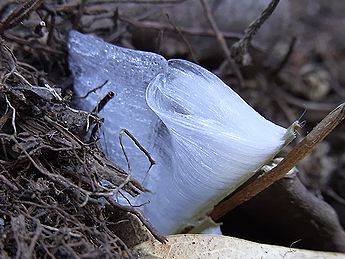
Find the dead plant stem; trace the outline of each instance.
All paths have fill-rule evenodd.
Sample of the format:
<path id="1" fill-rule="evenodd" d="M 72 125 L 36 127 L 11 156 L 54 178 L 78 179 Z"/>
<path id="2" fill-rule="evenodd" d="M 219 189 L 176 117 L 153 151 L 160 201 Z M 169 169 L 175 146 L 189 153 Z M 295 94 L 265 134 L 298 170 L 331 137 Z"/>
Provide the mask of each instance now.
<path id="1" fill-rule="evenodd" d="M 277 166 L 270 171 L 255 180 L 250 184 L 234 194 L 228 199 L 217 205 L 209 215 L 214 221 L 217 221 L 233 209 L 256 195 L 283 177 L 301 160 L 314 149 L 314 147 L 324 139 L 345 117 L 345 103 L 343 103 L 332 111 L 317 125 L 313 129 L 302 141 L 297 144 Z"/>
<path id="2" fill-rule="evenodd" d="M 280 0 L 272 0 L 265 10 L 261 13 L 259 17 L 252 22 L 245 30 L 243 37 L 231 47 L 231 56 L 238 64 L 242 64 L 244 59 L 244 55 L 248 52 L 248 48 L 252 40 L 252 39 L 264 23 L 271 15 L 275 9 L 278 4 Z"/>
<path id="3" fill-rule="evenodd" d="M 243 86 L 244 82 L 243 77 L 237 65 L 231 56 L 231 53 L 229 49 L 222 33 L 219 29 L 213 16 L 210 8 L 207 1 L 205 0 L 200 0 L 202 5 L 204 9 L 204 11 L 210 24 L 216 35 L 216 37 L 229 63 L 231 68 L 239 81 L 240 86 Z"/>

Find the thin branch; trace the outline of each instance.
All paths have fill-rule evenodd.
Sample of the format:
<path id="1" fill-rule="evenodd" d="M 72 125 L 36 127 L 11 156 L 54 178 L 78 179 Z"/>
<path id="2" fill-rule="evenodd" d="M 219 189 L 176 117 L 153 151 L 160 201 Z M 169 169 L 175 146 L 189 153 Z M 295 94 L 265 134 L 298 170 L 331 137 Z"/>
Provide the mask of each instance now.
<path id="1" fill-rule="evenodd" d="M 283 177 L 301 160 L 313 150 L 315 146 L 323 140 L 345 117 L 345 102 L 332 111 L 317 125 L 314 128 L 304 139 L 295 146 L 279 164 L 270 171 L 255 180 L 250 184 L 234 194 L 228 199 L 217 205 L 209 215 L 215 222 L 225 215 L 230 211 L 239 205 L 250 199 Z"/>
<path id="2" fill-rule="evenodd" d="M 120 3 L 129 4 L 159 4 L 157 5 L 166 4 L 178 4 L 184 2 L 188 0 L 114 0 L 112 1 L 100 1 L 88 2 L 87 5 L 104 4 L 114 3 L 116 4 Z"/>
<path id="3" fill-rule="evenodd" d="M 248 48 L 254 36 L 261 27 L 266 20 L 268 19 L 275 9 L 279 2 L 279 0 L 272 0 L 270 4 L 267 7 L 260 15 L 257 19 L 252 22 L 246 29 L 242 38 L 231 47 L 231 56 L 238 64 L 242 64 L 243 62 L 243 58 L 246 53 L 248 53 Z"/>
<path id="4" fill-rule="evenodd" d="M 5 95 L 6 102 L 8 106 L 12 109 L 12 120 L 11 118 L 12 126 L 14 131 L 13 135 L 14 133 L 14 136 L 17 136 L 16 121 L 16 110 L 12 105 L 8 99 L 9 98 Z"/>
<path id="5" fill-rule="evenodd" d="M 200 0 L 202 5 L 204 9 L 204 11 L 210 24 L 216 35 L 218 41 L 231 67 L 239 81 L 240 86 L 243 86 L 243 77 L 238 67 L 231 56 L 231 53 L 229 49 L 222 33 L 219 29 L 214 19 L 210 8 L 207 1 L 205 0 Z"/>
<path id="6" fill-rule="evenodd" d="M 44 116 L 43 119 L 55 128 L 64 134 L 71 142 L 74 145 L 78 148 L 80 148 L 84 146 L 86 146 L 86 144 L 84 143 L 76 136 L 67 129 L 61 125 L 57 122 L 53 120 L 47 116 Z"/>
<path id="7" fill-rule="evenodd" d="M 0 119 L 0 129 L 1 131 L 8 120 L 10 117 L 11 119 L 11 114 L 13 114 L 9 111 L 7 111 Z"/>
<path id="8" fill-rule="evenodd" d="M 43 228 L 56 232 L 62 231 L 60 229 L 53 227 L 47 225 L 41 224 Z M 69 230 L 68 235 L 71 235 L 73 237 L 82 238 L 82 235 L 75 233 L 71 231 L 70 232 Z"/>
<path id="9" fill-rule="evenodd" d="M 38 241 L 38 239 L 42 232 L 42 226 L 39 220 L 37 219 L 35 219 L 36 227 L 35 233 L 31 240 L 30 244 L 27 251 L 26 250 L 26 254 L 28 257 L 29 259 L 33 254 L 33 252 L 35 248 L 36 244 Z"/>
<path id="10" fill-rule="evenodd" d="M 0 54 L 2 57 L 7 59 L 9 61 L 7 61 L 10 68 L 8 68 L 9 71 L 3 74 L 0 79 L 1 82 L 6 82 L 6 81 L 16 70 L 17 64 L 17 60 L 11 49 L 7 46 L 3 40 L 1 40 L 0 43 Z M 3 67 L 3 64 L 2 65 Z"/>
<path id="11" fill-rule="evenodd" d="M 95 93 L 98 90 L 104 87 L 109 81 L 110 80 L 105 80 L 102 84 L 90 90 L 83 96 L 76 96 L 73 98 L 78 99 L 86 99 L 91 93 Z"/>
<path id="12" fill-rule="evenodd" d="M 160 22 L 148 21 L 135 21 L 130 19 L 130 18 L 123 16 L 119 15 L 119 20 L 125 23 L 127 23 L 133 26 L 138 28 L 149 29 L 157 30 L 161 31 L 162 30 L 170 32 L 176 32 L 176 29 L 170 24 L 165 24 Z M 181 33 L 186 34 L 193 36 L 210 37 L 216 37 L 216 33 L 212 30 L 202 29 L 204 30 L 189 27 L 185 27 L 179 26 L 178 28 Z M 238 40 L 244 35 L 242 33 L 230 32 L 221 31 L 221 33 L 225 39 L 229 39 Z"/>
<path id="13" fill-rule="evenodd" d="M 29 40 L 22 38 L 10 33 L 9 31 L 4 31 L 2 35 L 6 40 L 15 42 L 20 45 L 22 45 L 29 48 L 42 51 L 42 50 L 47 52 L 50 53 L 60 55 L 64 55 L 67 54 L 63 51 L 56 48 L 51 47 L 47 45 L 41 44 L 41 43 L 30 40 Z"/>
<path id="14" fill-rule="evenodd" d="M 110 204 L 123 211 L 128 212 L 138 217 L 139 219 L 145 226 L 156 239 L 162 243 L 166 243 L 167 239 L 158 232 L 153 226 L 143 215 L 139 210 L 135 209 L 135 207 L 118 204 L 112 197 L 107 197 L 106 199 Z"/>
<path id="15" fill-rule="evenodd" d="M 168 14 L 166 14 L 168 22 L 170 23 L 173 28 L 174 28 L 181 38 L 183 42 L 184 42 L 190 53 L 193 61 L 196 63 L 198 63 L 198 61 L 194 52 L 192 46 L 188 40 L 183 34 L 179 28 L 172 23 Z"/>
<path id="16" fill-rule="evenodd" d="M 13 190 L 15 191 L 19 191 L 18 187 L 10 182 L 4 175 L 0 174 L 0 181 L 4 183 Z"/>
<path id="17" fill-rule="evenodd" d="M 123 134 L 126 134 L 134 143 L 146 156 L 148 159 L 150 163 L 149 169 L 147 170 L 150 170 L 152 166 L 156 163 L 149 153 L 134 136 L 126 129 L 121 129 L 119 136 L 119 141 L 127 163 L 128 168 L 129 172 L 131 170 L 128 157 L 125 151 L 122 138 Z"/>
<path id="18" fill-rule="evenodd" d="M 324 111 L 328 111 L 341 103 L 340 101 L 328 102 L 309 101 L 292 95 L 287 92 L 280 89 L 275 89 L 275 93 L 285 100 L 287 103 L 303 108 L 307 107 L 309 109 L 307 110 Z"/>

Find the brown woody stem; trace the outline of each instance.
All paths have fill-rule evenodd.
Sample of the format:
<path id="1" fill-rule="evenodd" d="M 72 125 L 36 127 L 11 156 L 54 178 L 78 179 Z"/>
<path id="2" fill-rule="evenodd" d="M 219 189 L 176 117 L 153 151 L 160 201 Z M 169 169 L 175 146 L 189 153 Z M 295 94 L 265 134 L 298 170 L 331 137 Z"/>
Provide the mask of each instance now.
<path id="1" fill-rule="evenodd" d="M 304 139 L 295 146 L 279 164 L 270 171 L 255 180 L 250 184 L 239 191 L 230 196 L 230 198 L 217 205 L 209 215 L 214 221 L 218 221 L 222 217 L 239 205 L 250 199 L 283 177 L 301 160 L 314 149 L 314 147 L 324 139 L 345 117 L 345 103 L 343 103 L 332 111 L 317 125 L 313 129 Z"/>

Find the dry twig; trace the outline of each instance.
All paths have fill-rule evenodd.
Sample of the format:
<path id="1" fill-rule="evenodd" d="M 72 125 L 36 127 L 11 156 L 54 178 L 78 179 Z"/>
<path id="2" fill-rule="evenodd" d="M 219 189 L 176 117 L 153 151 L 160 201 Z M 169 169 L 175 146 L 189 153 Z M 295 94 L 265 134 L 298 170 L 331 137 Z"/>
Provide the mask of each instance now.
<path id="1" fill-rule="evenodd" d="M 283 177 L 301 160 L 314 149 L 315 146 L 319 143 L 339 124 L 340 124 L 345 117 L 345 102 L 332 111 L 317 125 L 314 128 L 302 141 L 297 144 L 277 166 L 270 171 L 256 179 L 252 183 L 230 196 L 230 198 L 218 204 L 210 214 L 211 218 L 216 221 L 233 209 L 239 205 L 250 199 Z"/>
<path id="2" fill-rule="evenodd" d="M 254 36 L 261 27 L 266 20 L 268 19 L 275 9 L 279 2 L 279 0 L 272 0 L 271 2 L 266 9 L 262 12 L 260 16 L 249 25 L 246 29 L 242 38 L 231 47 L 231 57 L 239 64 L 243 64 L 244 58 L 244 57 L 248 52 L 248 48 Z"/>
<path id="3" fill-rule="evenodd" d="M 231 54 L 226 42 L 222 33 L 219 29 L 214 19 L 210 8 L 206 0 L 200 0 L 203 7 L 208 20 L 210 24 L 216 35 L 218 41 L 232 69 L 236 76 L 239 81 L 240 86 L 243 86 L 244 82 L 243 77 L 238 67 L 231 56 Z"/>

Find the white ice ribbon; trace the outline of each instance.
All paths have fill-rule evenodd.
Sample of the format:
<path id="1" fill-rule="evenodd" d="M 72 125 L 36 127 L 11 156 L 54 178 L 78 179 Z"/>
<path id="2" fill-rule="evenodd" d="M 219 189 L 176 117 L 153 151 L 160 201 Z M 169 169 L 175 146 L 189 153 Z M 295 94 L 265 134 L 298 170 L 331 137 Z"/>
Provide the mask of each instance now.
<path id="1" fill-rule="evenodd" d="M 254 110 L 215 75 L 199 66 L 184 60 L 166 60 L 157 54 L 125 49 L 108 44 L 94 37 L 86 36 L 76 32 L 71 32 L 69 41 L 70 65 L 75 77 L 76 92 L 81 95 L 107 80 L 109 84 L 98 93 L 78 104 L 90 110 L 100 97 L 110 90 L 116 91 L 117 95 L 104 109 L 101 114 L 106 118 L 105 127 L 105 144 L 115 162 L 121 162 L 122 153 L 119 148 L 117 132 L 122 128 L 126 128 L 138 138 L 156 160 L 156 164 L 145 178 L 145 157 L 131 142 L 125 143 L 130 161 L 134 164 L 133 175 L 144 182 L 152 192 L 141 195 L 135 202 L 151 201 L 142 207 L 145 215 L 162 234 L 171 234 L 189 225 L 197 225 L 211 208 L 254 174 L 254 172 L 270 160 L 283 146 L 294 138 L 294 132 L 281 127 L 267 120 Z"/>

